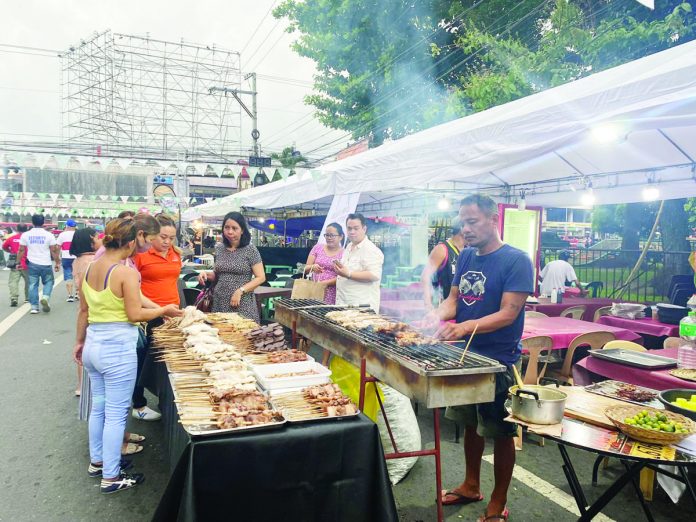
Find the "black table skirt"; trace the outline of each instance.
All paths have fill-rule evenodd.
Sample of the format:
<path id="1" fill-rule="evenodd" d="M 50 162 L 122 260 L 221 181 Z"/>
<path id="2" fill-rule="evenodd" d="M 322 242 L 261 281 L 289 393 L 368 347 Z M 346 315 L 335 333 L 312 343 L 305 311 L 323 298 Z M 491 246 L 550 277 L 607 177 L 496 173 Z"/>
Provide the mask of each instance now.
<path id="1" fill-rule="evenodd" d="M 172 472 L 169 483 L 153 518 L 158 521 L 198 521 L 232 520 L 320 522 L 329 521 L 397 521 L 396 509 L 376 425 L 362 415 L 355 419 L 299 425 L 287 425 L 281 429 L 205 438 L 188 436 L 179 423 L 166 370 L 159 362 L 156 369 L 165 434 L 165 444 Z"/>

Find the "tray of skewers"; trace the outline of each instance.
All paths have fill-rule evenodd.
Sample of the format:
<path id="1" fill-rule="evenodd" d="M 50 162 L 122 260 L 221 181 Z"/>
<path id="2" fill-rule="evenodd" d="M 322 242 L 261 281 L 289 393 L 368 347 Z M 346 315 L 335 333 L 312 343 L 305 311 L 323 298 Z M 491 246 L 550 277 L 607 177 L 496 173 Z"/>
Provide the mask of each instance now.
<path id="1" fill-rule="evenodd" d="M 258 390 L 254 384 L 239 384 L 235 387 L 221 389 L 217 388 L 203 388 L 190 375 L 173 373 L 169 375 L 181 423 L 187 433 L 193 437 L 206 436 L 280 428 L 287 422 L 284 416 L 274 408 L 266 394 Z"/>
<path id="2" fill-rule="evenodd" d="M 607 380 L 601 382 L 585 386 L 586 391 L 600 395 L 635 404 L 649 406 L 658 409 L 664 409 L 664 407 L 657 398 L 658 392 L 652 389 L 613 380 Z"/>
<path id="3" fill-rule="evenodd" d="M 290 423 L 300 423 L 329 420 L 338 420 L 355 417 L 360 413 L 357 407 L 350 398 L 343 394 L 339 386 L 333 383 L 310 386 L 305 388 L 284 393 L 273 393 L 272 398 L 273 404 Z"/>

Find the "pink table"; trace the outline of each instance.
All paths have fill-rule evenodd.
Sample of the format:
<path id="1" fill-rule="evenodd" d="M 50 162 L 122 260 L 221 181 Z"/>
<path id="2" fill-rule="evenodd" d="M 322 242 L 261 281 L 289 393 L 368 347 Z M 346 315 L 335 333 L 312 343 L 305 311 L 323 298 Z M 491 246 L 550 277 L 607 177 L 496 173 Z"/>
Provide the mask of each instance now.
<path id="1" fill-rule="evenodd" d="M 613 327 L 585 321 L 562 317 L 526 317 L 522 339 L 534 336 L 548 336 L 552 338 L 553 342 L 553 349 L 563 349 L 567 348 L 572 340 L 576 337 L 582 334 L 599 331 L 607 331 L 613 333 L 617 339 L 626 340 L 642 343 L 642 338 L 637 334 L 626 329 Z"/>
<path id="2" fill-rule="evenodd" d="M 593 321 L 594 314 L 597 309 L 607 306 L 611 306 L 615 301 L 607 298 L 592 298 L 570 297 L 564 297 L 562 304 L 552 304 L 548 298 L 539 298 L 539 304 L 528 304 L 526 308 L 543 313 L 550 316 L 557 317 L 566 309 L 570 307 L 583 305 L 587 307 L 582 320 L 589 321 Z"/>
<path id="3" fill-rule="evenodd" d="M 657 337 L 662 337 L 666 336 L 679 337 L 679 326 L 664 323 L 651 319 L 627 319 L 608 315 L 600 317 L 597 322 L 604 325 L 627 329 L 642 335 L 649 335 Z"/>
<path id="4" fill-rule="evenodd" d="M 607 378 L 658 390 L 672 389 L 677 388 L 696 389 L 696 382 L 689 381 L 680 379 L 669 374 L 669 369 L 661 370 L 648 370 L 619 364 L 589 356 L 574 364 L 573 371 L 573 377 L 576 385 L 586 385 L 592 383 L 591 373 Z M 678 349 L 651 350 L 650 353 L 676 359 Z"/>

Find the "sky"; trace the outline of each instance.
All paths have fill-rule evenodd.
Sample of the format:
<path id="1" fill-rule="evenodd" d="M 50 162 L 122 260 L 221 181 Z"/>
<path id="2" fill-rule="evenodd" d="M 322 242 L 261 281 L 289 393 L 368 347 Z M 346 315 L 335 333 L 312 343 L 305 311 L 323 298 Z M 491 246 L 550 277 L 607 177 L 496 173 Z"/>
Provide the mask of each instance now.
<path id="1" fill-rule="evenodd" d="M 0 18 L 3 22 L 3 31 L 0 37 L 0 141 L 60 141 L 60 102 L 59 79 L 60 60 L 39 49 L 64 50 L 95 33 L 110 29 L 115 32 L 175 42 L 181 41 L 218 47 L 241 52 L 242 73 L 255 72 L 261 76 L 257 82 L 259 123 L 262 148 L 276 151 L 293 144 L 302 152 L 311 151 L 342 137 L 346 132 L 324 128 L 312 115 L 313 108 L 304 104 L 303 97 L 310 93 L 315 63 L 294 53 L 289 47 L 297 36 L 284 32 L 287 20 L 277 21 L 269 11 L 282 0 L 199 0 L 195 2 L 183 0 L 22 0 L 15 2 L 3 0 L 0 4 Z M 311 152 L 310 156 L 317 159 L 344 147 L 350 139 Z M 242 147 L 251 146 L 251 125 L 247 118 L 242 118 Z M 12 46 L 32 47 L 38 50 L 20 49 Z M 277 77 L 296 81 L 277 81 Z"/>

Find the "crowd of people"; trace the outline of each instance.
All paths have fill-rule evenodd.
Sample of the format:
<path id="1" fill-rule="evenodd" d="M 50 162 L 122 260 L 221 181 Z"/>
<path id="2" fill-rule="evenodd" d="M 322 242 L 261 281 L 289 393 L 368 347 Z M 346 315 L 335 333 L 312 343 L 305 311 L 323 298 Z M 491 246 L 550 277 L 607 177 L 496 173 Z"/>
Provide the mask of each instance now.
<path id="1" fill-rule="evenodd" d="M 58 237 L 43 229 L 43 216 L 33 215 L 31 230 L 22 225 L 1 244 L 8 255 L 11 306 L 18 306 L 20 279 L 25 280 L 25 297 L 31 303 L 31 313 L 49 312 L 54 273 L 63 269 L 69 301 L 79 300 L 74 358 L 78 366 L 77 394 L 89 409 L 89 475 L 102 478 L 101 492 L 110 493 L 130 488 L 143 481 L 142 473 L 126 473 L 132 462 L 122 457 L 142 451 L 143 436 L 125 431 L 129 411 L 136 420 L 157 421 L 161 414 L 148 407 L 140 377 L 146 359 L 152 330 L 166 318 L 181 315 L 180 277 L 182 266 L 175 222 L 169 216 L 125 213 L 108 223 L 102 237 L 93 228 L 77 228 L 71 219 Z M 496 375 L 496 395 L 493 403 L 449 408 L 447 416 L 464 424 L 465 479 L 458 487 L 441 492 L 443 504 L 462 504 L 481 500 L 480 467 L 485 438 L 494 438 L 495 486 L 486 510 L 486 517 L 506 516 L 507 491 L 514 467 L 516 426 L 505 422 L 504 398 L 513 380 L 511 368 L 519 362 L 525 299 L 535 288 L 531 262 L 526 254 L 502 242 L 497 226 L 497 207 L 491 198 L 475 195 L 461 201 L 458 226 L 449 239 L 433 248 L 421 279 L 428 314 L 423 325 L 430 325 L 439 339 L 457 341 L 477 332 L 470 350 L 500 361 L 509 371 Z M 345 226 L 336 222 L 326 225 L 322 242 L 311 249 L 303 273 L 323 287 L 323 301 L 328 304 L 367 305 L 379 312 L 384 253 L 368 238 L 365 216 L 358 213 L 348 215 Z M 236 312 L 255 321 L 261 321 L 253 291 L 267 280 L 260 253 L 252 243 L 248 224 L 242 213 L 230 212 L 223 218 L 221 243 L 216 244 L 214 270 L 199 272 L 199 283 L 212 286 L 212 312 Z M 550 263 L 541 275 L 543 286 L 577 278 L 564 258 L 555 265 Z"/>

